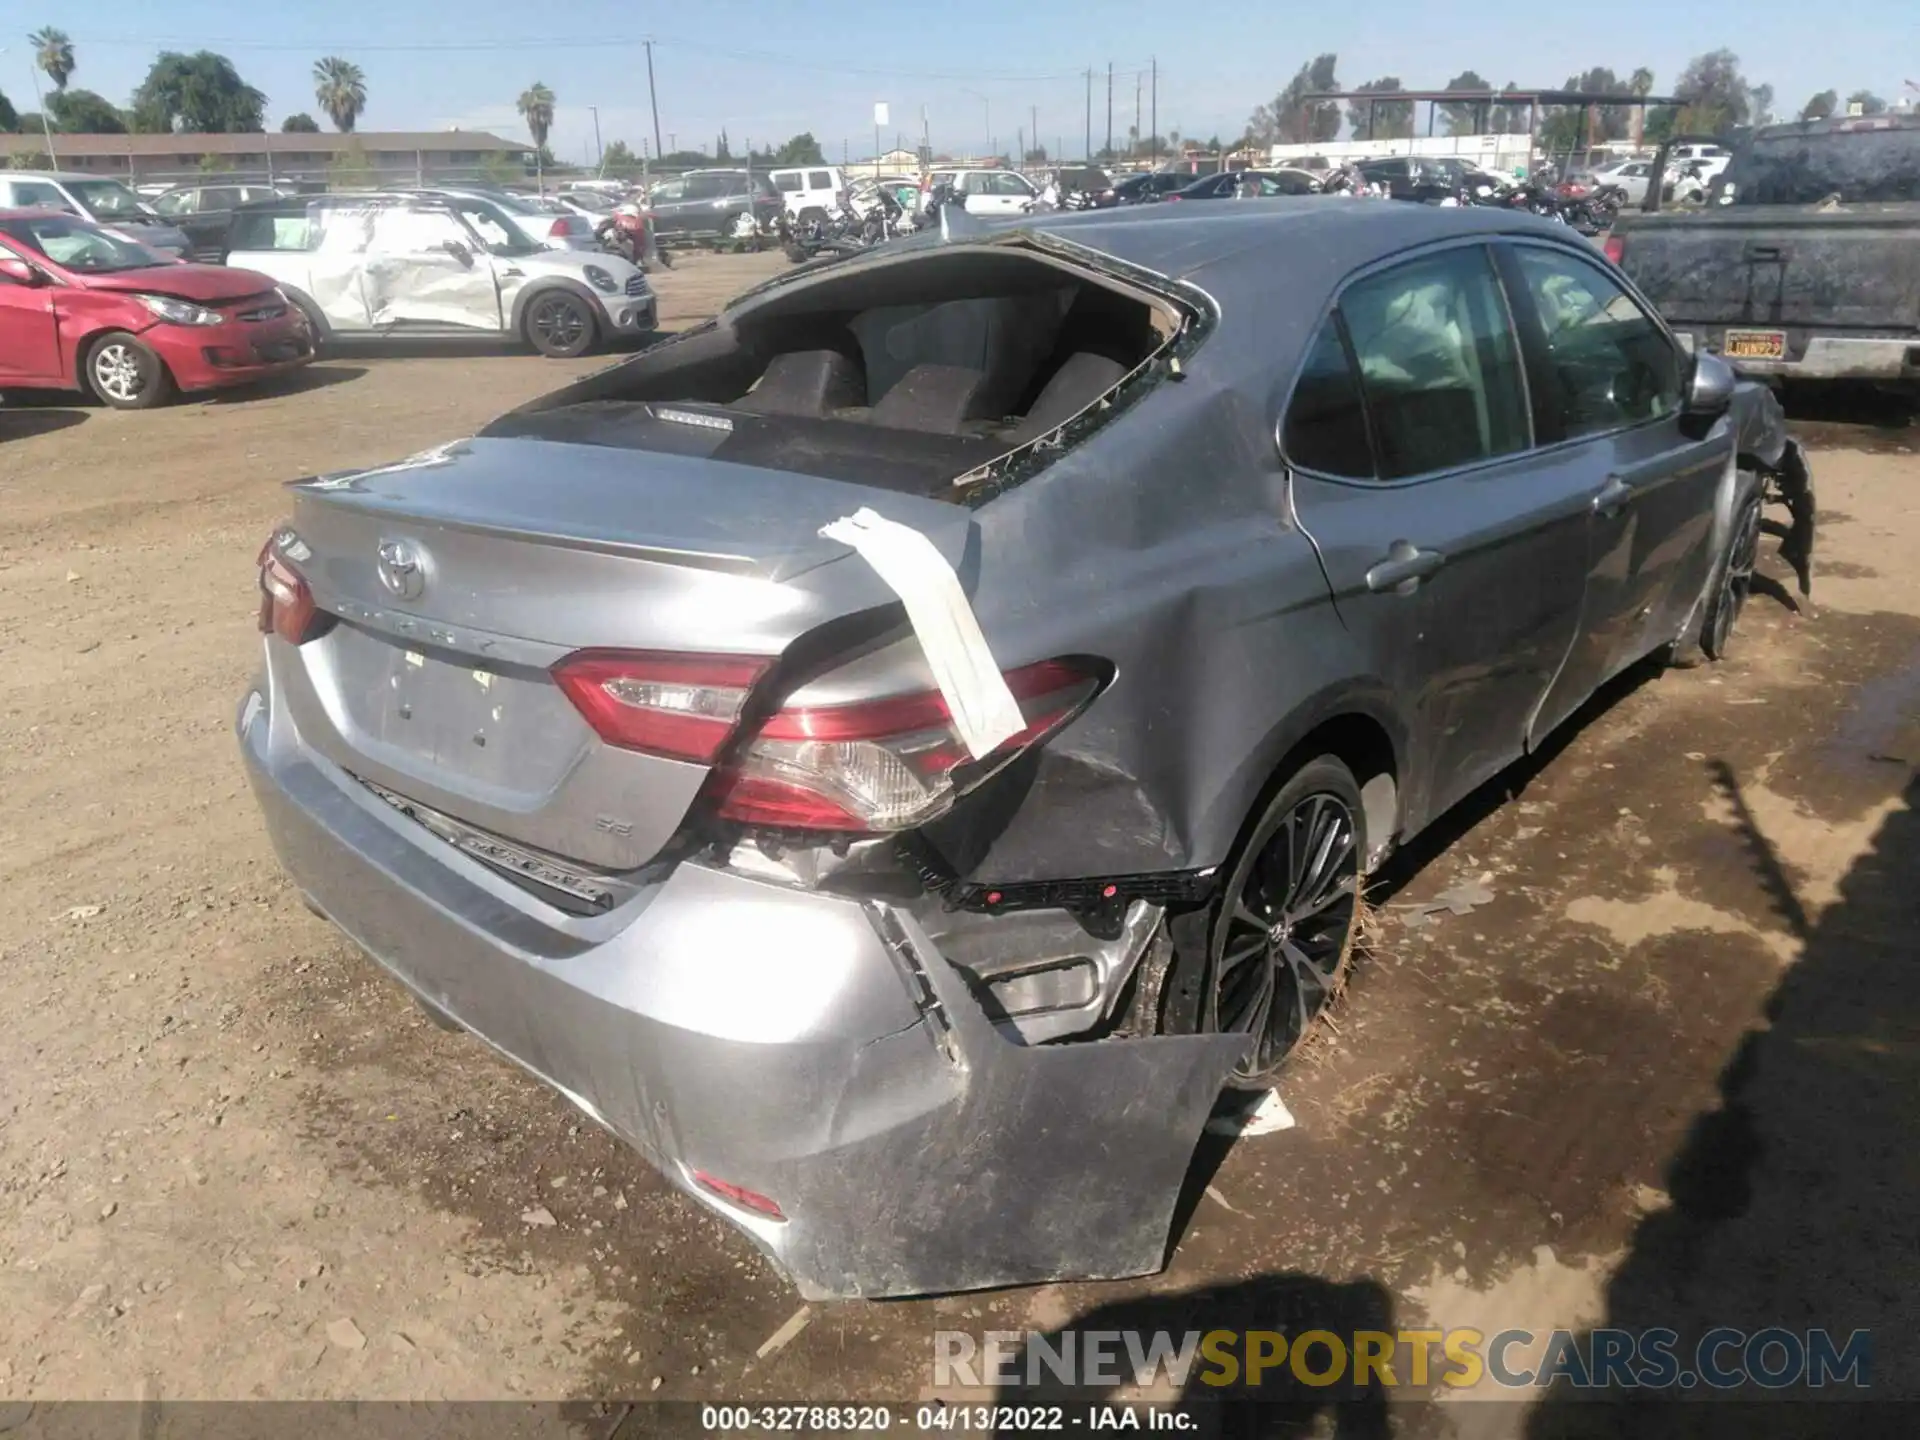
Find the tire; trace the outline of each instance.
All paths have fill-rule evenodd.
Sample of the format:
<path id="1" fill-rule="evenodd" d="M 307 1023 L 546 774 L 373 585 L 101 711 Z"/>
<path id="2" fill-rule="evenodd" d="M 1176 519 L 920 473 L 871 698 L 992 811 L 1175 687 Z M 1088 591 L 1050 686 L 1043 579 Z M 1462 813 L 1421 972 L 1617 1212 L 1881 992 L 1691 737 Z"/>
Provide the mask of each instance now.
<path id="1" fill-rule="evenodd" d="M 557 288 L 538 292 L 528 300 L 522 322 L 523 335 L 534 349 L 548 358 L 574 358 L 586 353 L 598 340 L 598 324 L 591 304 L 571 291 Z"/>
<path id="2" fill-rule="evenodd" d="M 113 331 L 98 336 L 88 347 L 84 364 L 84 376 L 88 389 L 104 404 L 119 410 L 141 410 L 161 404 L 175 393 L 174 379 L 159 356 L 146 344 L 127 332 Z"/>
<path id="3" fill-rule="evenodd" d="M 303 296 L 291 294 L 288 296 L 307 320 L 314 357 L 319 358 L 331 344 L 331 333 L 325 319 L 314 304 Z"/>
<path id="4" fill-rule="evenodd" d="M 1762 502 L 1761 487 L 1756 478 L 1742 472 L 1727 542 L 1715 566 L 1700 634 L 1700 649 L 1712 660 L 1719 661 L 1727 655 L 1741 609 L 1750 593 L 1758 550 Z"/>
<path id="5" fill-rule="evenodd" d="M 801 210 L 795 219 L 794 225 L 796 230 L 811 224 L 824 226 L 828 218 L 826 210 L 818 206 L 809 206 Z"/>
<path id="6" fill-rule="evenodd" d="M 1237 853 L 1203 922 L 1174 931 L 1176 954 L 1160 999 L 1162 1030 L 1211 1033 L 1242 1031 L 1255 1035 L 1253 1049 L 1229 1077 L 1230 1087 L 1264 1089 L 1283 1069 L 1343 986 L 1361 924 L 1361 860 L 1368 852 L 1360 790 L 1349 768 L 1334 756 L 1320 756 L 1297 768 L 1272 798 Z"/>

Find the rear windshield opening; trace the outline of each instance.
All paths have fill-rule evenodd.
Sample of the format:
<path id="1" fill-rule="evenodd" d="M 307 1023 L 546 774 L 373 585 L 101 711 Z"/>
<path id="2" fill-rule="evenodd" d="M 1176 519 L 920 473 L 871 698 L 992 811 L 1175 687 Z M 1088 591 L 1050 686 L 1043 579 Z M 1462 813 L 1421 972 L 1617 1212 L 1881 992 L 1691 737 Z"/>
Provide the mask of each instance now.
<path id="1" fill-rule="evenodd" d="M 946 492 L 956 480 L 1054 432 L 1099 404 L 1176 336 L 1182 317 L 1172 303 L 1010 245 L 957 248 L 862 265 L 749 297 L 712 328 L 586 379 L 505 418 L 484 432 L 684 453 L 931 494 Z"/>

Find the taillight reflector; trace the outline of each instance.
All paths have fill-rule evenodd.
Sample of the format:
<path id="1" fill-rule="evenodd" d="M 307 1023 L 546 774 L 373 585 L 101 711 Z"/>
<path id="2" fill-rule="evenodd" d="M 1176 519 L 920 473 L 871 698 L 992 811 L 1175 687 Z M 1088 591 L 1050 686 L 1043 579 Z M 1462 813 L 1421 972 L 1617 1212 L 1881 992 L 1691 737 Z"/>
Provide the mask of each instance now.
<path id="1" fill-rule="evenodd" d="M 563 216 L 555 219 L 550 227 L 549 238 L 566 238 L 576 234 L 572 217 Z"/>
<path id="2" fill-rule="evenodd" d="M 308 639 L 316 617 L 316 605 L 310 589 L 304 578 L 279 549 L 278 535 L 264 545 L 258 558 L 261 599 L 257 625 L 261 633 L 272 633 L 291 644 L 297 645 Z"/>
<path id="3" fill-rule="evenodd" d="M 786 1219 L 778 1204 L 772 1199 L 748 1188 L 718 1178 L 700 1169 L 689 1167 L 688 1172 L 693 1180 L 703 1188 L 742 1207 L 780 1221 Z"/>
<path id="4" fill-rule="evenodd" d="M 1626 240 L 1624 236 L 1608 235 L 1603 244 L 1603 252 L 1609 261 L 1617 265 L 1622 263 L 1626 246 Z"/>
<path id="5" fill-rule="evenodd" d="M 585 651 L 566 658 L 553 671 L 554 678 L 599 737 L 610 745 L 676 759 L 711 764 L 733 734 L 750 690 L 771 662 L 763 657 L 691 655 L 653 652 Z"/>

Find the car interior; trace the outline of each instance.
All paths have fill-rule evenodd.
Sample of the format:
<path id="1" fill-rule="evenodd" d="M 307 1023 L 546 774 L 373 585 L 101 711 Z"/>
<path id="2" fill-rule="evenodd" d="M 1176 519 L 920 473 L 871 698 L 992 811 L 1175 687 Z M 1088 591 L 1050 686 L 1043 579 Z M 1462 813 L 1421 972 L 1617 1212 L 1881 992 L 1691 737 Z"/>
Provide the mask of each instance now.
<path id="1" fill-rule="evenodd" d="M 1010 245 L 905 256 L 749 297 L 712 326 L 586 379 L 505 417 L 482 432 L 683 453 L 932 494 L 979 466 L 1048 435 L 1098 404 L 1172 340 L 1183 320 L 1172 303 Z"/>

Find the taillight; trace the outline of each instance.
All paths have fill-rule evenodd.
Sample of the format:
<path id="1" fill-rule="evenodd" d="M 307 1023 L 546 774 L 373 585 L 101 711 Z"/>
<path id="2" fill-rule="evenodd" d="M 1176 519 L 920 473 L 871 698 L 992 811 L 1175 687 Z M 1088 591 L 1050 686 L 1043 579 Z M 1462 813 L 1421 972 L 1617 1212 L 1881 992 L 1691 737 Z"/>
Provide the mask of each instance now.
<path id="1" fill-rule="evenodd" d="M 701 1169 L 689 1167 L 687 1172 L 694 1182 L 703 1188 L 733 1203 L 779 1221 L 786 1219 L 778 1204 L 772 1199 L 748 1188 L 719 1178 Z"/>
<path id="2" fill-rule="evenodd" d="M 272 633 L 291 644 L 298 645 L 312 636 L 316 615 L 316 605 L 308 584 L 283 551 L 289 544 L 290 532 L 278 532 L 264 546 L 258 558 L 261 599 L 257 625 L 261 633 Z M 290 545 L 304 547 L 297 537 L 291 537 Z"/>
<path id="3" fill-rule="evenodd" d="M 582 651 L 563 660 L 552 672 L 557 683 L 603 741 L 614 746 L 682 760 L 711 764 L 734 733 L 751 688 L 771 662 L 763 657 L 713 656 L 617 651 Z"/>
<path id="4" fill-rule="evenodd" d="M 563 216 L 555 219 L 552 224 L 549 231 L 549 238 L 567 238 L 576 234 L 572 217 Z"/>
<path id="5" fill-rule="evenodd" d="M 1028 724 L 989 755 L 975 760 L 962 742 L 945 701 L 936 691 L 832 707 L 781 709 L 757 730 L 740 755 L 715 777 L 713 794 L 720 817 L 758 826 L 864 834 L 910 829 L 943 814 L 959 796 L 978 786 L 1078 714 L 1099 690 L 1102 669 L 1078 660 L 1054 660 L 1011 671 L 1004 676 Z"/>
<path id="6" fill-rule="evenodd" d="M 1608 260 L 1617 265 L 1622 264 L 1626 245 L 1626 237 L 1617 235 L 1609 235 L 1603 243 L 1603 252 Z"/>

